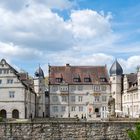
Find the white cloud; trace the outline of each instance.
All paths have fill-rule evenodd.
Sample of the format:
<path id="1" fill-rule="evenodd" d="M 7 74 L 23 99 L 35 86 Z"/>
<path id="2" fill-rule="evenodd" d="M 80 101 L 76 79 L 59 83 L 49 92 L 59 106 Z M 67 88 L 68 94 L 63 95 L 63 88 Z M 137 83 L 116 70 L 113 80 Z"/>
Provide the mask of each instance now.
<path id="1" fill-rule="evenodd" d="M 58 51 L 71 49 L 80 47 L 81 50 L 87 46 L 90 46 L 86 48 L 92 48 L 93 45 L 96 50 L 95 44 L 96 46 L 100 41 L 101 38 L 103 44 L 107 38 L 108 35 L 111 40 L 112 33 L 111 35 L 111 29 L 108 16 L 104 16 L 100 14 L 95 11 L 89 10 L 73 11 L 71 14 L 70 19 L 66 21 L 61 17 L 58 14 L 54 13 L 49 9 L 42 5 L 38 5 L 34 4 L 33 5 L 27 8 L 22 9 L 20 12 L 16 13 L 15 12 L 9 11 L 3 8 L 0 8 L 0 18 L 1 22 L 0 25 L 2 28 L 0 28 L 0 37 L 2 42 L 12 42 L 17 45 L 20 46 L 24 46 L 27 48 L 29 47 L 38 49 L 42 51 L 48 50 L 49 51 Z M 83 43 L 85 47 L 82 46 Z"/>
<path id="2" fill-rule="evenodd" d="M 10 11 L 6 11 L 5 9 L 0 9 L 0 13 L 1 21 L 0 26 L 2 27 L 0 30 L 0 35 L 1 39 L 10 41 L 15 43 L 19 45 L 29 46 L 33 48 L 35 48 L 33 47 L 51 50 L 59 50 L 63 49 L 72 45 L 72 36 L 71 32 L 67 29 L 64 20 L 56 14 L 51 12 L 51 10 L 44 7 L 43 6 L 39 7 L 36 5 L 34 5 L 30 8 L 28 8 L 23 10 L 18 13 L 14 13 Z"/>
<path id="3" fill-rule="evenodd" d="M 111 63 L 114 58 L 113 56 L 101 53 L 92 54 L 88 55 L 81 55 L 80 58 L 76 56 L 75 57 L 75 52 L 73 55 L 71 51 L 71 53 L 65 53 L 61 52 L 59 55 L 56 54 L 52 54 L 48 57 L 52 58 L 56 58 L 52 61 L 52 63 L 50 62 L 51 65 L 61 65 L 61 64 L 65 65 L 66 63 L 70 63 L 72 65 L 104 65 L 110 63 Z"/>
<path id="4" fill-rule="evenodd" d="M 21 10 L 25 8 L 27 8 L 33 5 L 38 5 L 40 7 L 42 5 L 46 7 L 51 9 L 55 9 L 62 10 L 71 8 L 76 5 L 76 2 L 68 0 L 0 0 L 0 4 L 2 8 L 3 7 L 11 11 L 16 12 Z"/>
<path id="5" fill-rule="evenodd" d="M 68 9 L 74 6 L 75 4 L 75 3 L 69 0 L 37 0 L 35 1 L 41 4 L 45 4 L 48 8 L 60 9 L 58 10 Z"/>
<path id="6" fill-rule="evenodd" d="M 122 66 L 124 70 L 124 73 L 136 72 L 137 65 L 138 67 L 140 64 L 140 60 L 139 62 L 140 58 L 140 55 L 137 56 L 132 56 L 127 59 L 126 60 L 121 58 L 119 59 L 120 63 Z"/>
<path id="7" fill-rule="evenodd" d="M 73 27 L 71 27 L 73 31 L 73 33 L 75 37 L 75 38 L 82 39 L 92 39 L 100 36 L 101 37 L 106 35 L 107 34 L 111 33 L 111 29 L 110 25 L 109 18 L 107 18 L 107 17 L 100 14 L 95 11 L 91 10 L 77 10 L 79 11 L 74 11 L 71 13 L 71 17 L 70 21 L 71 19 L 70 25 Z"/>
<path id="8" fill-rule="evenodd" d="M 0 56 L 1 58 L 5 58 L 9 60 L 10 62 L 10 59 L 8 58 L 14 59 L 18 59 L 16 58 L 23 59 L 21 58 L 28 59 L 37 58 L 41 58 L 43 54 L 41 54 L 43 53 L 35 49 L 22 47 L 17 46 L 12 43 L 6 43 L 0 42 L 0 51 L 1 49 L 0 54 Z"/>
<path id="9" fill-rule="evenodd" d="M 121 53 L 126 54 L 131 53 L 140 52 L 139 47 L 140 43 L 127 45 L 123 46 L 119 44 L 117 47 L 116 43 L 120 40 L 123 40 L 123 37 L 113 32 L 110 21 L 112 17 L 111 13 L 106 14 L 102 11 L 99 13 L 93 10 L 73 10 L 70 15 L 69 19 L 65 19 L 56 13 L 52 12 L 51 8 L 58 8 L 63 9 L 71 7 L 73 3 L 67 0 L 60 0 L 54 1 L 48 0 L 46 1 L 42 0 L 39 4 L 39 0 L 32 1 L 23 3 L 19 11 L 17 12 L 8 9 L 8 7 L 0 6 L 0 50 L 1 48 L 0 56 L 11 60 L 16 59 L 22 60 L 27 59 L 35 62 L 42 61 L 44 65 L 44 63 L 50 62 L 51 64 L 60 65 L 67 63 L 71 63 L 73 65 L 102 65 L 106 64 L 110 66 L 114 58 L 113 54 Z M 124 60 L 123 58 L 119 57 L 120 63 L 124 66 L 125 71 L 130 70 L 136 66 L 140 62 L 138 61 L 139 57 L 137 56 L 128 58 L 128 60 Z M 48 6 L 44 5 L 44 3 L 48 3 Z M 57 6 L 54 5 L 57 3 Z M 134 46 L 134 48 L 131 47 Z"/>

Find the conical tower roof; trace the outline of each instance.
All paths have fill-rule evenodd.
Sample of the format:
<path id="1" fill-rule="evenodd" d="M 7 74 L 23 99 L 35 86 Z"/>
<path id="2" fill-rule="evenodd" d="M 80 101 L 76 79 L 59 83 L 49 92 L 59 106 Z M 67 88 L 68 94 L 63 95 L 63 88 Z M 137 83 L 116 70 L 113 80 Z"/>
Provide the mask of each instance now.
<path id="1" fill-rule="evenodd" d="M 36 77 L 40 77 L 44 78 L 44 73 L 40 66 L 39 67 L 36 71 L 35 74 Z"/>
<path id="2" fill-rule="evenodd" d="M 110 75 L 122 75 L 123 74 L 123 70 L 121 66 L 116 59 L 115 61 L 112 65 L 110 69 Z"/>

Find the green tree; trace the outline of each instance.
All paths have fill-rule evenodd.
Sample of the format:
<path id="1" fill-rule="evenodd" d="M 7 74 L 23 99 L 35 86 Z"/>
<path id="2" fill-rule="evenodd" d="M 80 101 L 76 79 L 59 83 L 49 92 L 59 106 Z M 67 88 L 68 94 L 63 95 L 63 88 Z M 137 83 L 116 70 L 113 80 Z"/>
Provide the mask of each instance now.
<path id="1" fill-rule="evenodd" d="M 128 137 L 132 140 L 140 140 L 140 124 L 136 124 L 135 130 L 129 130 L 127 131 Z"/>

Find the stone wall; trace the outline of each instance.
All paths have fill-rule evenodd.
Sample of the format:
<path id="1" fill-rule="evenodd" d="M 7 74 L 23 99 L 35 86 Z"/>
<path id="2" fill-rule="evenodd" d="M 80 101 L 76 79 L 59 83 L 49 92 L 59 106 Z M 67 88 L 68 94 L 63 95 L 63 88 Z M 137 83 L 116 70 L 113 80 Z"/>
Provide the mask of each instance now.
<path id="1" fill-rule="evenodd" d="M 126 130 L 134 128 L 135 124 L 135 122 L 58 122 L 50 121 L 52 122 L 32 123 L 0 123 L 0 140 L 128 140 Z"/>

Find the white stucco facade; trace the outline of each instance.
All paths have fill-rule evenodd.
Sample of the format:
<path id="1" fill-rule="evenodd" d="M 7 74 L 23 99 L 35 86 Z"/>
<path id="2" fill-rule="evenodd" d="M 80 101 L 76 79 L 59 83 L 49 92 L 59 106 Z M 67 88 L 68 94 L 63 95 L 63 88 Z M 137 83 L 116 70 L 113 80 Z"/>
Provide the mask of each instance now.
<path id="1" fill-rule="evenodd" d="M 104 118 L 108 117 L 107 116 L 107 106 L 108 98 L 110 94 L 110 86 L 108 85 L 100 85 L 96 84 L 98 85 L 51 85 L 50 88 L 50 116 L 53 117 L 73 117 L 77 116 L 80 118 L 84 117 L 94 119 L 99 117 Z"/>
<path id="2" fill-rule="evenodd" d="M 41 77 L 35 77 L 34 80 L 34 89 L 37 94 L 37 100 L 36 105 L 37 115 L 35 116 L 40 117 L 45 117 L 46 115 L 46 106 L 45 93 L 45 89 L 46 91 L 45 86 L 45 79 Z"/>
<path id="3" fill-rule="evenodd" d="M 3 58 L 0 63 L 0 114 L 2 117 L 9 118 L 26 118 L 35 117 L 35 105 L 36 95 L 26 84 L 21 81 L 18 75 L 18 72 L 13 68 L 12 68 Z"/>
<path id="4" fill-rule="evenodd" d="M 130 85 L 129 81 L 129 77 L 126 75 L 124 75 L 123 82 L 124 89 L 123 92 L 122 97 L 122 101 L 123 111 L 125 115 L 133 118 L 136 118 L 140 116 L 140 70 L 139 68 L 137 74 L 132 74 L 130 75 L 135 75 L 135 76 L 137 80 L 130 84 L 132 85 L 130 87 L 129 83 Z"/>

